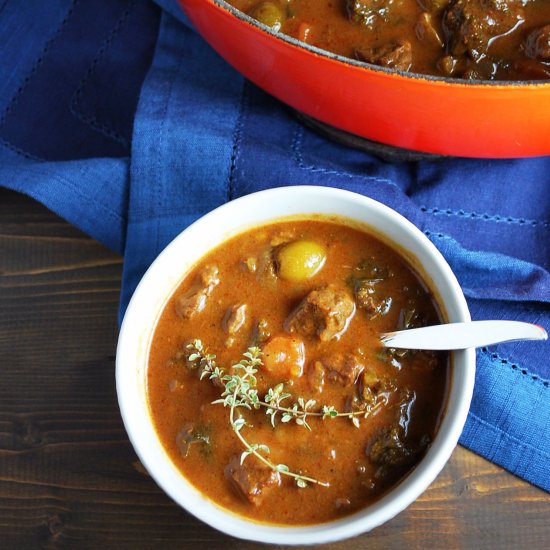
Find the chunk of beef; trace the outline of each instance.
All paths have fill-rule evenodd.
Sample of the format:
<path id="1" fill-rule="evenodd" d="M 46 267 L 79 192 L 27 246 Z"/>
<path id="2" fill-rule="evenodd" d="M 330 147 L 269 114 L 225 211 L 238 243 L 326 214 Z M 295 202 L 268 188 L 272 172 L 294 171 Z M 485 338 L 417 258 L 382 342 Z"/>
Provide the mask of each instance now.
<path id="1" fill-rule="evenodd" d="M 525 55 L 530 58 L 545 62 L 550 62 L 550 24 L 532 30 L 528 35 L 525 41 Z"/>
<path id="2" fill-rule="evenodd" d="M 237 334 L 243 326 L 246 321 L 247 315 L 247 304 L 236 304 L 229 307 L 226 312 L 224 316 L 222 324 L 224 329 L 228 334 L 233 335 Z"/>
<path id="3" fill-rule="evenodd" d="M 334 338 L 339 338 L 346 330 L 355 312 L 355 303 L 349 294 L 343 289 L 333 284 L 326 287 L 311 291 L 285 321 L 285 330 L 298 333 L 307 337 L 313 337 L 318 336 L 321 341 L 328 341 Z"/>
<path id="4" fill-rule="evenodd" d="M 266 467 L 254 465 L 250 459 L 241 465 L 240 460 L 240 455 L 235 455 L 231 459 L 224 472 L 226 478 L 237 492 L 239 494 L 250 503 L 257 506 L 261 503 L 267 492 L 280 484 L 280 474 Z"/>
<path id="5" fill-rule="evenodd" d="M 363 371 L 364 366 L 359 358 L 355 355 L 351 353 L 340 354 L 341 353 L 337 353 L 324 357 L 314 363 L 320 365 L 325 372 L 326 379 L 330 381 L 339 383 L 343 386 L 350 386 L 354 384 L 358 376 Z"/>
<path id="6" fill-rule="evenodd" d="M 214 289 L 220 282 L 219 275 L 219 268 L 215 265 L 206 265 L 203 269 L 197 276 L 193 284 L 190 289 L 176 299 L 175 306 L 177 315 L 185 319 L 190 319 L 204 309 L 208 298 L 212 293 Z"/>
<path id="7" fill-rule="evenodd" d="M 384 67 L 405 71 L 410 69 L 412 62 L 412 45 L 408 40 L 403 40 L 396 43 L 390 43 L 378 48 L 359 48 L 355 50 L 355 55 L 358 60 Z"/>
<path id="8" fill-rule="evenodd" d="M 523 0 L 452 0 L 443 17 L 443 26 L 448 39 L 447 49 L 449 54 L 456 55 L 468 54 L 475 62 L 481 59 L 486 55 L 491 42 L 497 37 L 507 34 L 523 23 L 524 19 Z"/>
<path id="9" fill-rule="evenodd" d="M 346 0 L 346 6 L 348 17 L 352 22 L 371 27 L 378 21 L 389 21 L 392 16 L 392 7 L 400 4 L 400 0 Z"/>

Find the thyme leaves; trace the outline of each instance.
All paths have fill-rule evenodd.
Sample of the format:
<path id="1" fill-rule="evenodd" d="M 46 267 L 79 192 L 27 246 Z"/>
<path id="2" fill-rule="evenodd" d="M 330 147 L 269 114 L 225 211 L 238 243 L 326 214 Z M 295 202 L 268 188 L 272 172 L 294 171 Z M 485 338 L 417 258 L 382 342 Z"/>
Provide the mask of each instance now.
<path id="1" fill-rule="evenodd" d="M 301 411 L 280 407 L 280 403 L 291 395 L 283 392 L 283 384 L 269 390 L 263 401 L 260 399 L 256 388 L 257 380 L 255 376 L 257 369 L 262 363 L 260 356 L 262 351 L 256 347 L 252 347 L 243 354 L 243 359 L 232 366 L 232 373 L 227 373 L 216 364 L 215 355 L 209 354 L 200 340 L 195 340 L 186 346 L 189 351 L 188 362 L 200 370 L 200 379 L 220 380 L 224 388 L 220 398 L 212 404 L 222 404 L 230 409 L 229 416 L 229 421 L 233 431 L 245 449 L 241 454 L 240 459 L 241 465 L 248 456 L 253 455 L 266 466 L 279 473 L 293 478 L 299 488 L 304 488 L 310 483 L 328 487 L 328 483 L 291 471 L 286 464 L 276 464 L 267 458 L 270 453 L 269 447 L 264 444 L 250 443 L 242 433 L 242 429 L 248 425 L 244 417 L 238 409 L 243 408 L 250 410 L 266 407 L 274 426 L 276 414 L 282 410 L 290 417 L 294 414 L 306 414 L 306 404 L 304 403 Z M 298 424 L 306 425 L 305 419 L 297 416 L 296 420 Z M 285 422 L 284 417 L 280 420 Z"/>
<path id="2" fill-rule="evenodd" d="M 270 449 L 266 444 L 250 443 L 242 433 L 244 427 L 251 427 L 241 413 L 242 408 L 250 411 L 263 409 L 270 418 L 271 425 L 276 428 L 277 422 L 286 423 L 293 422 L 311 431 L 311 426 L 307 420 L 311 417 L 318 417 L 323 420 L 344 417 L 351 419 L 355 427 L 359 426 L 358 416 L 367 417 L 371 408 L 340 413 L 333 405 L 324 405 L 316 409 L 317 402 L 312 399 L 306 401 L 303 397 L 298 397 L 293 403 L 291 394 L 285 391 L 283 382 L 268 389 L 263 398 L 258 394 L 256 373 L 262 364 L 261 351 L 259 347 L 251 347 L 243 354 L 243 358 L 227 372 L 217 364 L 215 355 L 209 353 L 201 340 L 195 339 L 187 345 L 187 363 L 192 369 L 197 369 L 201 380 L 207 379 L 217 382 L 223 389 L 219 399 L 215 400 L 212 404 L 219 404 L 229 408 L 229 421 L 232 429 L 244 448 L 240 456 L 241 465 L 248 456 L 254 456 L 262 463 L 274 471 L 293 478 L 299 488 L 304 488 L 310 483 L 328 487 L 328 483 L 291 471 L 286 464 L 276 464 L 269 459 Z"/>

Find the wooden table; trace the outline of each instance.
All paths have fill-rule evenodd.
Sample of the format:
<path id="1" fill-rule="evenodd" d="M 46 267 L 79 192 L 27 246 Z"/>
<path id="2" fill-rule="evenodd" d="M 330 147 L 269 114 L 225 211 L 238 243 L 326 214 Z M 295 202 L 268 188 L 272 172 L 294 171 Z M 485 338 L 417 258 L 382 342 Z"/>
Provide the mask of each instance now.
<path id="1" fill-rule="evenodd" d="M 117 312 L 122 266 L 121 258 L 93 241 L 37 203 L 21 195 L 0 188 L 0 549 L 57 548 L 83 549 L 88 548 L 201 548 L 248 549 L 262 546 L 225 537 L 181 510 L 158 488 L 140 464 L 128 440 L 118 410 L 114 379 L 117 332 Z M 469 549 L 550 548 L 550 496 L 464 449 L 459 447 L 438 479 L 422 497 L 398 517 L 367 535 L 325 547 L 334 549 L 421 548 Z"/>

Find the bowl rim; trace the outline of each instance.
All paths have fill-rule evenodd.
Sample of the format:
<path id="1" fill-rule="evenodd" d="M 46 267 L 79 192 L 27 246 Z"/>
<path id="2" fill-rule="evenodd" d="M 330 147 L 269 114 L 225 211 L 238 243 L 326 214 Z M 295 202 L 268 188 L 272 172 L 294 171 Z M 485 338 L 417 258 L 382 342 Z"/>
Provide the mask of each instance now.
<path id="1" fill-rule="evenodd" d="M 450 457 L 464 426 L 472 397 L 475 374 L 475 349 L 453 352 L 453 369 L 446 409 L 436 436 L 425 456 L 405 478 L 375 503 L 349 516 L 326 523 L 302 526 L 283 526 L 261 523 L 240 516 L 206 498 L 185 479 L 168 457 L 156 435 L 146 399 L 146 366 L 150 342 L 160 314 L 169 298 L 187 272 L 206 252 L 233 235 L 238 234 L 250 227 L 261 225 L 257 220 L 229 228 L 221 225 L 207 248 L 201 248 L 196 240 L 207 228 L 216 227 L 216 219 L 229 219 L 230 214 L 262 203 L 266 211 L 277 205 L 279 213 L 265 219 L 264 223 L 285 218 L 284 210 L 300 210 L 304 216 L 315 213 L 311 204 L 326 204 L 329 209 L 352 207 L 371 216 L 375 213 L 418 244 L 422 252 L 411 253 L 412 258 L 425 257 L 433 259 L 438 275 L 451 293 L 451 298 L 442 296 L 438 285 L 439 301 L 449 322 L 470 320 L 468 306 L 457 280 L 446 261 L 433 244 L 419 229 L 394 210 L 377 201 L 356 193 L 335 188 L 303 185 L 274 188 L 253 193 L 226 203 L 200 218 L 179 234 L 160 254 L 145 273 L 131 299 L 121 326 L 116 355 L 116 388 L 121 415 L 130 440 L 140 460 L 157 484 L 178 504 L 199 519 L 220 531 L 239 538 L 261 542 L 292 545 L 325 543 L 352 537 L 371 530 L 392 518 L 413 502 L 433 481 Z M 185 267 L 174 268 L 174 258 L 179 256 L 181 248 L 194 247 L 195 254 Z M 334 212 L 337 216 L 365 223 L 364 218 Z M 377 236 L 391 243 L 394 236 L 377 230 Z M 170 281 L 170 293 L 158 282 Z M 154 319 L 145 317 L 148 311 L 157 311 Z M 434 283 L 432 273 L 420 275 Z M 300 200 L 307 206 L 298 208 Z M 166 274 L 166 269 L 172 269 L 174 273 Z"/>
<path id="2" fill-rule="evenodd" d="M 460 86 L 470 88 L 480 87 L 501 88 L 550 88 L 550 80 L 539 79 L 519 80 L 468 80 L 457 78 L 426 74 L 384 67 L 346 57 L 306 43 L 286 34 L 276 31 L 248 15 L 225 0 L 205 0 L 213 5 L 226 11 L 238 19 L 275 38 L 300 49 L 336 62 L 343 63 L 352 67 L 367 69 L 373 72 L 415 80 L 424 80 L 436 84 Z M 180 4 L 185 5 L 186 0 L 179 0 Z"/>

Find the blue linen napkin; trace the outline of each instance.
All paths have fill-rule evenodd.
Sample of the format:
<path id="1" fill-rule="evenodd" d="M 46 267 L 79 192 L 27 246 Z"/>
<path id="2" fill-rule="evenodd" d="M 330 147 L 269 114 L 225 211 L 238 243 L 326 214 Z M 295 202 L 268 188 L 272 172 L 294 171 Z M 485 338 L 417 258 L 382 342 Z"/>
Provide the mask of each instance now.
<path id="1" fill-rule="evenodd" d="M 222 203 L 251 192 L 275 186 L 309 184 L 340 187 L 364 194 L 395 208 L 424 231 L 446 257 L 462 285 L 474 319 L 514 319 L 535 322 L 550 330 L 550 158 L 495 160 L 451 159 L 390 164 L 366 153 L 336 145 L 303 127 L 290 110 L 239 76 L 194 33 L 172 0 L 161 1 L 162 11 L 146 0 L 56 0 L 51 2 L 6 0 L 0 6 L 0 134 L 0 184 L 28 194 L 125 257 L 120 314 L 144 271 L 165 245 L 194 219 Z M 509 343 L 478 350 L 475 395 L 460 443 L 529 481 L 550 492 L 550 381 L 549 343 Z"/>

